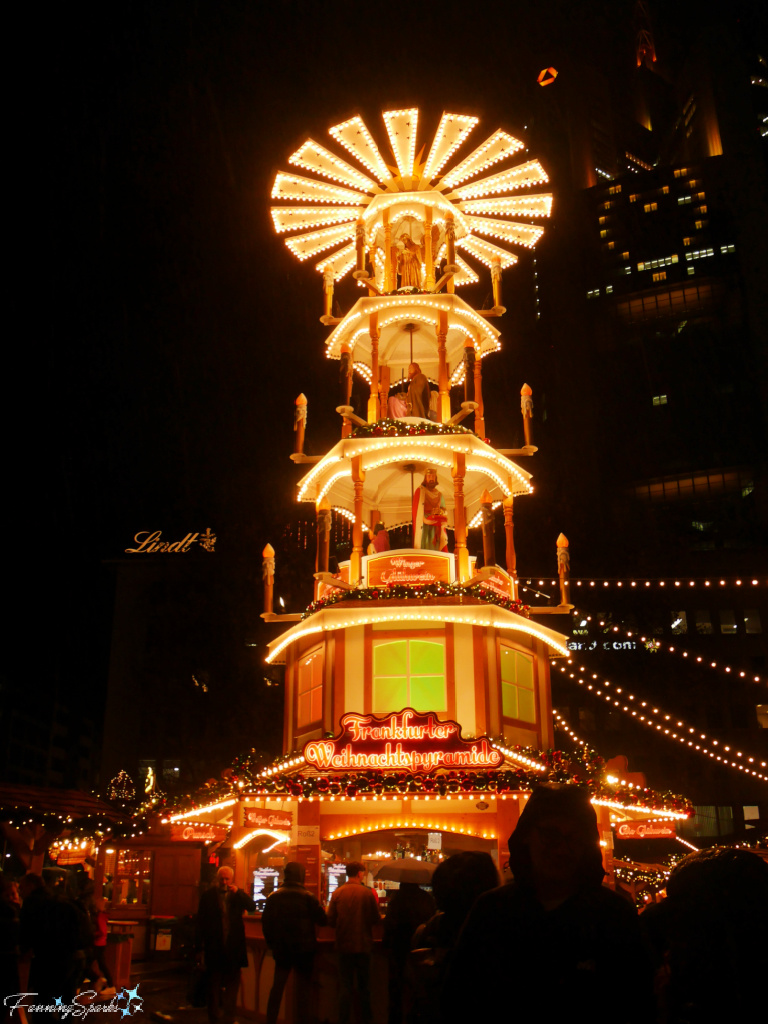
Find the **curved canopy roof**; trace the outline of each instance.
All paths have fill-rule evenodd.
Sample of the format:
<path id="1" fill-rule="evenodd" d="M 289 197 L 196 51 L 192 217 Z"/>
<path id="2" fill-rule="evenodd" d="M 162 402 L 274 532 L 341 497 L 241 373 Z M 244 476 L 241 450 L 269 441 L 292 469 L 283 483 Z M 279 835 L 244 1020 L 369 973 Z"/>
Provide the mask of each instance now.
<path id="1" fill-rule="evenodd" d="M 342 439 L 298 483 L 298 501 L 316 501 L 325 498 L 335 507 L 354 513 L 354 489 L 351 460 L 360 455 L 364 479 L 364 518 L 367 523 L 371 511 L 378 510 L 386 527 L 391 528 L 411 521 L 413 490 L 420 485 L 427 467 L 435 468 L 439 490 L 444 497 L 450 526 L 454 504 L 453 455 L 459 453 L 465 456 L 466 472 L 464 486 L 465 511 L 468 521 L 479 509 L 483 491 L 488 490 L 493 500 L 532 493 L 531 475 L 471 433 L 399 437 L 386 436 Z M 434 425 L 430 421 L 411 418 L 405 422 Z"/>
<path id="2" fill-rule="evenodd" d="M 468 339 L 481 357 L 500 348 L 498 331 L 456 294 L 410 295 L 378 297 L 361 297 L 333 331 L 326 344 L 326 357 L 340 359 L 342 344 L 349 345 L 354 362 L 371 367 L 370 316 L 377 313 L 379 334 L 378 351 L 379 364 L 389 366 L 392 383 L 400 376 L 407 376 L 408 365 L 415 361 L 427 376 L 436 379 L 439 371 L 437 336 L 438 321 L 441 313 L 447 317 L 446 355 L 449 377 L 463 360 L 465 345 Z"/>

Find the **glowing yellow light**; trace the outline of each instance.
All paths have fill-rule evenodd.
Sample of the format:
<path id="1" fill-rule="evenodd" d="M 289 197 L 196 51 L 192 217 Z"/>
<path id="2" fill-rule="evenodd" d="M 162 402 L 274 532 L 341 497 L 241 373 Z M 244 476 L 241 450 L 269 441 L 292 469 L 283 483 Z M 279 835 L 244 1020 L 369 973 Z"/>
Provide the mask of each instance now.
<path id="1" fill-rule="evenodd" d="M 361 117 L 358 115 L 329 129 L 329 134 L 382 182 L 389 181 L 391 175 L 371 134 Z"/>
<path id="2" fill-rule="evenodd" d="M 452 187 L 468 179 L 497 162 L 510 156 L 524 147 L 524 143 L 499 128 L 482 144 L 443 177 L 442 181 L 445 186 Z"/>
<path id="3" fill-rule="evenodd" d="M 289 163 L 320 174 L 343 184 L 370 191 L 375 187 L 373 181 L 343 160 L 316 143 L 312 139 L 308 139 L 296 152 L 289 157 Z"/>
<path id="4" fill-rule="evenodd" d="M 463 143 L 474 128 L 479 122 L 479 118 L 448 113 L 443 113 L 424 168 L 424 178 L 430 181 L 439 173 L 454 153 Z"/>
<path id="5" fill-rule="evenodd" d="M 390 142 L 401 177 L 406 178 L 412 175 L 414 162 L 419 111 L 415 108 L 382 112 Z"/>

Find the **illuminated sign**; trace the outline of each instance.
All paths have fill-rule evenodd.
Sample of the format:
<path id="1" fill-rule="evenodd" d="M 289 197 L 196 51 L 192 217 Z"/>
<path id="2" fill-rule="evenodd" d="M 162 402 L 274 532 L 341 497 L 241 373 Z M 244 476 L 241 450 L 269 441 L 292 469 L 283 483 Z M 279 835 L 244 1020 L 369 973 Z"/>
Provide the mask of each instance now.
<path id="1" fill-rule="evenodd" d="M 342 734 L 332 740 L 313 740 L 305 745 L 303 753 L 308 764 L 320 770 L 339 771 L 381 769 L 428 773 L 441 768 L 494 768 L 502 763 L 502 755 L 490 743 L 487 737 L 465 740 L 461 738 L 461 728 L 456 722 L 441 720 L 433 713 L 420 714 L 410 708 L 384 717 L 348 713 L 341 718 Z"/>
<path id="2" fill-rule="evenodd" d="M 508 598 L 512 598 L 513 594 L 513 588 L 512 579 L 508 574 L 498 567 L 494 567 L 493 575 L 480 583 L 481 588 L 487 589 L 500 596 Z"/>
<path id="3" fill-rule="evenodd" d="M 666 822 L 636 821 L 627 821 L 618 823 L 614 826 L 617 838 L 628 839 L 669 838 L 675 838 L 676 832 L 674 823 Z"/>
<path id="4" fill-rule="evenodd" d="M 291 811 L 277 811 L 271 810 L 246 808 L 244 812 L 244 824 L 250 826 L 260 828 L 283 829 L 291 829 L 293 822 L 293 816 Z"/>
<path id="5" fill-rule="evenodd" d="M 211 552 L 215 551 L 216 535 L 208 527 L 204 533 L 189 533 L 181 540 L 168 542 L 162 539 L 162 531 L 139 531 L 134 538 L 134 542 L 137 546 L 133 548 L 126 548 L 125 553 L 187 553 L 193 545 L 198 544 L 206 551 Z"/>
<path id="6" fill-rule="evenodd" d="M 613 651 L 627 651 L 643 649 L 634 640 L 594 641 L 569 641 L 567 645 L 569 650 L 574 651 L 592 651 L 596 650 Z"/>
<path id="7" fill-rule="evenodd" d="M 198 823 L 193 824 L 171 824 L 171 841 L 187 841 L 220 842 L 226 838 L 228 828 L 223 825 Z"/>
<path id="8" fill-rule="evenodd" d="M 405 549 L 373 556 L 367 556 L 364 560 L 368 587 L 401 585 L 416 586 L 442 582 L 451 582 L 453 577 L 454 556 L 447 553 L 423 551 L 419 549 Z"/>

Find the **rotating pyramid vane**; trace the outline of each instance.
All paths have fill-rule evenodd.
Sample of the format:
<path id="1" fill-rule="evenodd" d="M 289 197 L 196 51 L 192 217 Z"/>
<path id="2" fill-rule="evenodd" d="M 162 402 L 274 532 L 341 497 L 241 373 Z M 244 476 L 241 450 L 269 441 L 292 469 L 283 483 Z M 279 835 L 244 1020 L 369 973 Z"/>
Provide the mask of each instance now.
<path id="1" fill-rule="evenodd" d="M 333 141 L 355 159 L 358 167 L 310 138 L 288 159 L 297 172 L 279 172 L 271 196 L 282 203 L 271 208 L 276 231 L 287 234 L 286 245 L 301 261 L 322 256 L 315 268 L 339 281 L 357 264 L 359 248 L 364 248 L 371 268 L 370 277 L 380 294 L 394 291 L 395 277 L 386 255 L 390 246 L 399 245 L 420 258 L 425 291 L 434 291 L 436 283 L 430 271 L 447 256 L 454 260 L 453 286 L 478 281 L 478 274 L 454 251 L 452 243 L 470 257 L 492 267 L 508 268 L 518 261 L 507 245 L 535 246 L 544 229 L 531 221 L 551 214 L 552 194 L 519 192 L 549 181 L 538 159 L 526 160 L 482 177 L 477 177 L 494 166 L 514 160 L 525 148 L 523 142 L 499 128 L 456 163 L 450 164 L 479 124 L 477 117 L 444 112 L 427 153 L 425 144 L 418 150 L 419 110 L 411 108 L 382 112 L 391 155 L 389 163 L 360 115 L 328 129 Z M 404 192 L 432 215 L 425 231 L 416 210 L 408 211 Z M 396 221 L 390 224 L 389 211 L 396 213 Z"/>

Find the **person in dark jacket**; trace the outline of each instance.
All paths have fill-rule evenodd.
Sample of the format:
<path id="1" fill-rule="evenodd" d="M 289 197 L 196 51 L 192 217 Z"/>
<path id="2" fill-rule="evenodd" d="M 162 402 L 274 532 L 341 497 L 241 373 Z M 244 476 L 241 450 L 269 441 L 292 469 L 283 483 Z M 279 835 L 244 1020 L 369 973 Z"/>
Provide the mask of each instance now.
<path id="1" fill-rule="evenodd" d="M 389 998 L 389 1024 L 402 1024 L 404 1004 L 411 1002 L 408 998 L 410 988 L 406 979 L 406 968 L 411 947 L 411 941 L 417 929 L 433 916 L 435 909 L 435 902 L 432 896 L 415 883 L 402 881 L 390 898 L 384 923 L 383 945 L 387 949 L 389 966 L 388 992 Z"/>
<path id="2" fill-rule="evenodd" d="M 242 967 L 247 966 L 247 957 L 243 916 L 246 911 L 253 912 L 256 904 L 245 891 L 235 886 L 233 868 L 224 866 L 218 870 L 215 885 L 201 895 L 197 919 L 198 939 L 198 956 L 203 958 L 207 980 L 207 1005 L 210 1024 L 216 1024 L 222 1011 L 225 1020 L 233 1020 Z"/>
<path id="3" fill-rule="evenodd" d="M 586 789 L 573 785 L 546 785 L 535 788 L 508 843 L 514 882 L 481 895 L 470 912 L 458 940 L 451 970 L 443 992 L 443 1018 L 450 1022 L 489 1019 L 498 1013 L 498 980 L 514 974 L 514 991 L 508 992 L 510 1010 L 522 1020 L 530 1017 L 542 1021 L 593 1019 L 597 1006 L 610 1006 L 611 1019 L 618 1024 L 653 1020 L 650 960 L 640 934 L 636 911 L 631 902 L 602 885 L 603 872 L 596 816 Z"/>
<path id="4" fill-rule="evenodd" d="M 319 902 L 304 886 L 305 866 L 297 862 L 291 862 L 285 865 L 283 884 L 267 898 L 262 918 L 262 925 L 264 937 L 273 954 L 275 962 L 274 979 L 267 1006 L 267 1024 L 276 1024 L 283 994 L 290 972 L 294 969 L 297 982 L 297 1024 L 304 1024 L 308 1019 L 310 985 L 317 942 L 315 927 L 326 923 L 326 914 Z"/>

